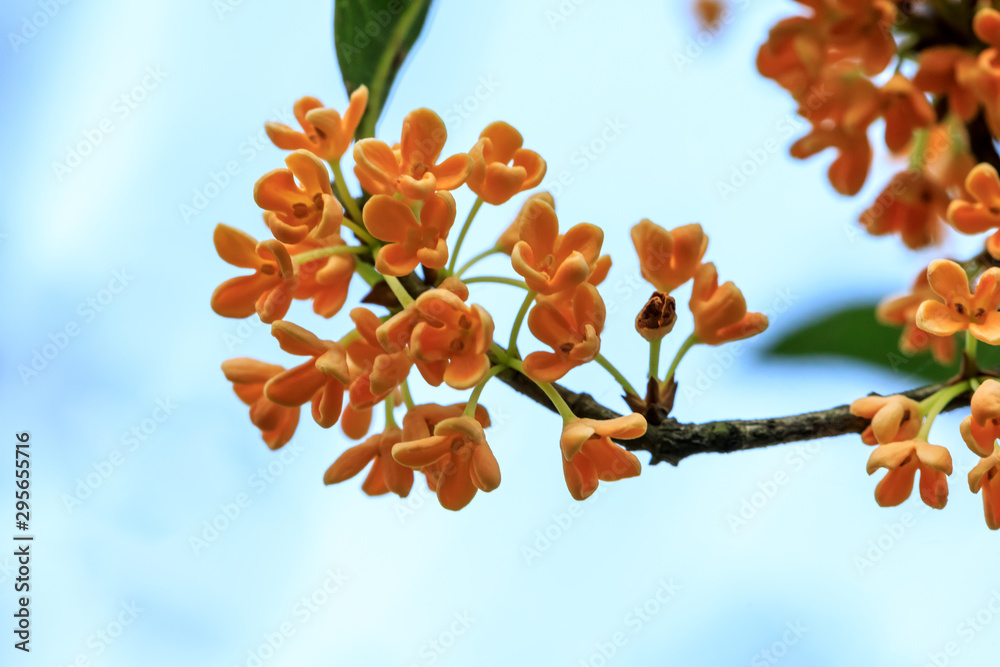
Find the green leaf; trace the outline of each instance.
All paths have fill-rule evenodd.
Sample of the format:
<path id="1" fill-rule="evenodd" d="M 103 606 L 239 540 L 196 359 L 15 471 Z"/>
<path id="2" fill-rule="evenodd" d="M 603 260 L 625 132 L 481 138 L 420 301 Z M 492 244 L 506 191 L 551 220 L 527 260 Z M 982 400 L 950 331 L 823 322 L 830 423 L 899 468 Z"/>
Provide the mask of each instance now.
<path id="1" fill-rule="evenodd" d="M 957 348 L 956 361 L 952 366 L 944 367 L 938 364 L 927 351 L 910 357 L 899 350 L 898 344 L 902 328 L 883 325 L 875 319 L 876 303 L 850 306 L 814 321 L 773 344 L 766 352 L 770 356 L 810 358 L 823 357 L 846 358 L 888 369 L 899 374 L 933 382 L 942 381 L 951 377 L 957 372 L 961 350 Z M 984 366 L 990 365 L 986 357 L 992 357 L 991 362 L 996 365 L 998 358 L 995 349 L 982 344 L 980 348 L 989 348 L 988 352 L 979 356 Z"/>
<path id="2" fill-rule="evenodd" d="M 374 136 L 375 126 L 387 99 L 396 75 L 421 32 L 432 0 L 335 0 L 334 13 L 334 37 L 335 49 L 344 84 L 349 94 L 362 85 L 366 85 L 370 91 L 367 109 L 356 133 L 356 139 Z"/>

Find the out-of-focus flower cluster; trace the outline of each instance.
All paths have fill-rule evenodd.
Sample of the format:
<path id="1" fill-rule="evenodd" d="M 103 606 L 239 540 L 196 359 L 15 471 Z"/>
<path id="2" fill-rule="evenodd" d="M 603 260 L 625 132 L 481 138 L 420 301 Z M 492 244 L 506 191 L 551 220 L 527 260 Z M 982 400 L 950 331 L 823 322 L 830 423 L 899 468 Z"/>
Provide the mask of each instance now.
<path id="1" fill-rule="evenodd" d="M 229 359 L 221 367 L 269 448 L 279 449 L 294 436 L 304 405 L 323 429 L 339 424 L 345 437 L 362 442 L 346 449 L 327 470 L 323 481 L 334 485 L 367 471 L 362 487 L 364 493 L 408 495 L 418 472 L 446 509 L 461 510 L 479 491 L 492 492 L 501 482 L 500 465 L 486 437 L 491 418 L 479 399 L 486 383 L 495 375 L 521 376 L 544 392 L 564 420 L 560 443 L 565 483 L 573 497 L 581 500 L 593 494 L 599 482 L 635 477 L 642 468 L 636 456 L 616 442 L 641 437 L 647 430 L 646 416 L 638 411 L 605 421 L 578 417 L 553 384 L 575 368 L 596 361 L 609 370 L 632 403 L 646 407 L 623 375 L 599 353 L 607 311 L 599 289 L 612 264 L 602 252 L 604 230 L 584 222 L 561 231 L 553 197 L 544 191 L 530 194 L 494 245 L 459 265 L 457 258 L 477 211 L 485 204 L 499 206 L 539 185 L 547 167 L 539 154 L 525 147 L 518 130 L 503 121 L 489 124 L 468 152 L 445 151 L 447 132 L 441 117 L 425 108 L 407 114 L 397 143 L 354 137 L 367 105 L 367 89 L 355 90 L 343 115 L 308 96 L 293 105 L 299 128 L 267 122 L 266 132 L 276 146 L 289 151 L 283 167 L 261 176 L 253 191 L 269 237 L 261 241 L 238 229 L 220 223 L 213 239 L 220 258 L 247 273 L 224 281 L 212 294 L 211 307 L 220 315 L 233 318 L 256 316 L 269 325 L 279 347 L 295 359 L 288 367 L 248 358 Z M 674 364 L 693 343 L 716 345 L 757 334 L 768 325 L 763 314 L 748 312 L 742 293 L 730 281 L 720 285 L 714 264 L 701 262 L 709 240 L 699 225 L 685 225 L 669 231 L 645 219 L 631 230 L 642 274 L 658 290 L 637 318 L 636 329 L 658 352 L 661 339 L 672 329 L 675 317 L 672 291 L 693 279 L 690 305 L 695 329 Z M 523 296 L 506 348 L 495 343 L 494 319 L 486 308 L 470 300 L 470 285 L 493 282 L 521 289 Z M 350 291 L 362 280 L 369 290 L 341 321 L 348 326 L 335 341 L 287 320 L 293 300 L 310 301 L 315 314 L 331 319 L 345 309 Z M 414 402 L 408 381 L 415 372 L 427 385 L 471 392 L 466 402 L 447 405 Z M 515 277 L 465 276 L 482 258 L 507 255 Z M 453 192 L 466 186 L 477 198 L 461 227 Z M 341 170 L 341 160 L 350 152 L 363 197 L 353 197 Z M 544 347 L 522 357 L 516 347 L 522 322 Z M 384 425 L 373 434 L 374 410 L 382 406 Z M 402 405 L 406 412 L 397 424 L 396 409 Z M 650 379 L 660 382 L 656 364 Z"/>

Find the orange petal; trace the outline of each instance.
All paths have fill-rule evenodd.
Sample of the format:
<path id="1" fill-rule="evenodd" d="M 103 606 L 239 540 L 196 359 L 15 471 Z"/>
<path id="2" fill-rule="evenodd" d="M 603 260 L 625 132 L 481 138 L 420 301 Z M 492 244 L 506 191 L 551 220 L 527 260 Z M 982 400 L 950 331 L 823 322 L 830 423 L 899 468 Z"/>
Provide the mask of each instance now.
<path id="1" fill-rule="evenodd" d="M 312 359 L 305 363 L 287 370 L 268 381 L 264 389 L 265 396 L 271 401 L 279 405 L 290 407 L 300 406 L 312 399 L 313 395 L 323 387 L 327 381 L 327 376 L 317 370 Z"/>
<path id="2" fill-rule="evenodd" d="M 213 235 L 213 242 L 219 255 L 225 262 L 241 268 L 256 269 L 260 267 L 263 262 L 256 252 L 257 242 L 253 237 L 238 229 L 221 223 L 216 226 Z"/>
<path id="3" fill-rule="evenodd" d="M 952 309 L 937 301 L 925 301 L 919 307 L 916 314 L 916 325 L 922 330 L 938 336 L 948 336 L 969 328 L 968 319 L 959 315 Z"/>
<path id="4" fill-rule="evenodd" d="M 450 360 L 444 373 L 443 380 L 449 387 L 459 390 L 470 389 L 480 382 L 490 369 L 490 360 L 484 353 L 479 355 L 468 355 L 456 357 Z"/>
<path id="5" fill-rule="evenodd" d="M 326 471 L 323 478 L 324 484 L 328 485 L 340 483 L 357 475 L 369 464 L 378 451 L 378 436 L 374 436 L 363 443 L 347 449 Z"/>

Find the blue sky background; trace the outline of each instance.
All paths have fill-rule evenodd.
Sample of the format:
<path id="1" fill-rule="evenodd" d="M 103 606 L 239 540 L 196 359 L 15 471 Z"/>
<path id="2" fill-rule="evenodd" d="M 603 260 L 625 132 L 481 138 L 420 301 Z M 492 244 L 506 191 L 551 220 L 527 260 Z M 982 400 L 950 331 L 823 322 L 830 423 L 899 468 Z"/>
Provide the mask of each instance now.
<path id="1" fill-rule="evenodd" d="M 561 478 L 558 419 L 496 382 L 483 395 L 497 425 L 487 434 L 503 470 L 503 485 L 456 514 L 441 509 L 419 481 L 409 499 L 365 497 L 357 480 L 326 489 L 321 474 L 348 444 L 336 428 L 326 432 L 306 419 L 283 454 L 268 452 L 218 368 L 223 359 L 243 355 L 289 363 L 265 329 L 217 317 L 207 305 L 214 286 L 235 273 L 213 253 L 211 231 L 220 220 L 261 237 L 264 228 L 250 192 L 257 177 L 282 164 L 283 152 L 263 142 L 262 121 L 289 115 L 294 100 L 309 93 L 338 109 L 347 104 L 332 51 L 330 0 L 236 3 L 223 14 L 210 2 L 67 2 L 22 44 L 10 40 L 40 8 L 30 0 L 8 0 L 0 11 L 5 214 L 0 221 L 0 276 L 4 289 L 2 416 L 10 460 L 14 431 L 31 431 L 33 484 L 32 654 L 1 647 L 2 665 L 256 665 L 493 665 L 526 664 L 858 665 L 988 664 L 1000 643 L 1000 582 L 987 564 L 998 549 L 964 480 L 973 458 L 959 440 L 957 414 L 940 418 L 933 440 L 954 446 L 956 469 L 947 510 L 928 513 L 916 498 L 895 509 L 877 508 L 864 467 L 869 453 L 856 436 L 646 468 L 638 479 L 606 485 L 585 504 L 572 501 Z M 867 394 L 913 387 L 908 377 L 837 361 L 775 362 L 759 355 L 763 346 L 827 309 L 903 290 L 930 258 L 972 251 L 973 241 L 950 238 L 944 250 L 912 254 L 895 239 L 862 237 L 854 221 L 898 166 L 881 162 L 860 198 L 839 198 L 825 181 L 828 154 L 801 164 L 787 158 L 792 99 L 753 68 L 756 50 L 771 25 L 798 5 L 741 2 L 721 34 L 700 33 L 685 2 L 561 2 L 568 15 L 554 23 L 560 2 L 467 3 L 437 0 L 423 40 L 405 67 L 378 130 L 392 142 L 408 110 L 427 105 L 448 118 L 449 152 L 467 151 L 487 122 L 510 121 L 545 159 L 563 225 L 586 221 L 602 225 L 615 265 L 602 290 L 611 312 L 602 351 L 639 384 L 647 361 L 631 323 L 650 290 L 640 283 L 627 229 L 644 216 L 668 227 L 699 220 L 711 236 L 708 258 L 743 289 L 752 308 L 772 315 L 768 333 L 738 349 L 696 348 L 679 371 L 681 384 L 705 389 L 679 398 L 675 412 L 683 420 L 771 416 L 827 407 Z M 482 211 L 465 248 L 486 248 L 512 218 L 520 201 Z M 472 293 L 507 331 L 519 298 L 509 287 L 481 287 Z M 574 370 L 566 382 L 621 410 L 615 388 L 599 368 Z M 772 140 L 781 147 L 726 198 L 718 189 L 753 152 Z M 331 339 L 347 331 L 346 316 L 324 322 L 299 302 L 287 317 Z M 75 333 L 37 375 L 22 379 L 17 369 L 68 328 Z M 101 124 L 112 131 L 67 174 L 53 167 Z M 180 213 L 232 161 L 240 170 L 188 221 Z M 0 554 L 0 610 L 11 623 L 13 558 Z M 204 530 L 239 501 L 245 506 L 203 549 L 191 546 Z M 112 472 L 78 505 L 66 506 L 82 480 L 109 465 Z M 623 129 L 591 160 L 580 152 L 611 124 Z M 759 507 L 742 525 L 731 519 L 752 501 Z M 418 400 L 448 400 L 447 393 L 418 390 Z M 682 315 L 668 359 L 691 322 Z M 473 202 L 466 190 L 459 195 L 460 216 Z M 506 271 L 499 259 L 483 271 Z"/>

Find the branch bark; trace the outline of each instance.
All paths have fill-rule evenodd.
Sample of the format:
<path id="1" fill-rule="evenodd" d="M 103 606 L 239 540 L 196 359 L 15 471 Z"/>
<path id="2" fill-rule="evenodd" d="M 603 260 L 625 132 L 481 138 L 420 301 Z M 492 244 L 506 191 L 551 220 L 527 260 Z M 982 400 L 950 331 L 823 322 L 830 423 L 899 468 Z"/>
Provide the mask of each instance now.
<path id="1" fill-rule="evenodd" d="M 671 417 L 656 425 L 650 424 L 645 435 L 638 439 L 617 441 L 630 451 L 644 450 L 651 454 L 650 465 L 665 461 L 675 466 L 689 456 L 706 453 L 728 453 L 861 432 L 868 425 L 869 420 L 852 415 L 847 404 L 828 409 L 782 417 L 747 420 L 723 420 L 704 423 L 682 423 Z M 622 415 L 599 403 L 589 394 L 576 392 L 556 383 L 552 384 L 577 417 L 605 420 Z M 496 377 L 515 390 L 554 412 L 556 408 L 532 380 L 511 368 L 507 368 Z M 431 288 L 426 282 L 412 273 L 399 279 L 410 295 L 415 296 Z M 901 393 L 919 402 L 947 385 L 938 382 Z M 946 411 L 969 405 L 971 397 L 967 394 L 955 399 L 946 407 Z M 492 363 L 498 363 L 499 359 L 491 358 Z"/>
<path id="2" fill-rule="evenodd" d="M 766 447 L 781 444 L 862 432 L 870 421 L 850 414 L 849 405 L 841 405 L 829 409 L 789 416 L 763 419 L 717 421 L 700 424 L 679 422 L 672 417 L 657 425 L 650 425 L 645 435 L 639 439 L 618 441 L 626 449 L 648 451 L 651 455 L 650 465 L 665 461 L 675 466 L 684 458 L 701 453 L 728 453 Z M 621 415 L 596 401 L 588 393 L 577 393 L 557 384 L 553 385 L 577 416 L 595 419 L 610 419 Z M 508 369 L 497 376 L 512 388 L 553 411 L 555 407 L 530 379 L 512 369 Z M 934 384 L 914 389 L 902 393 L 918 401 L 923 400 L 946 385 Z M 945 410 L 950 410 L 968 405 L 970 397 L 966 395 L 952 401 Z"/>

